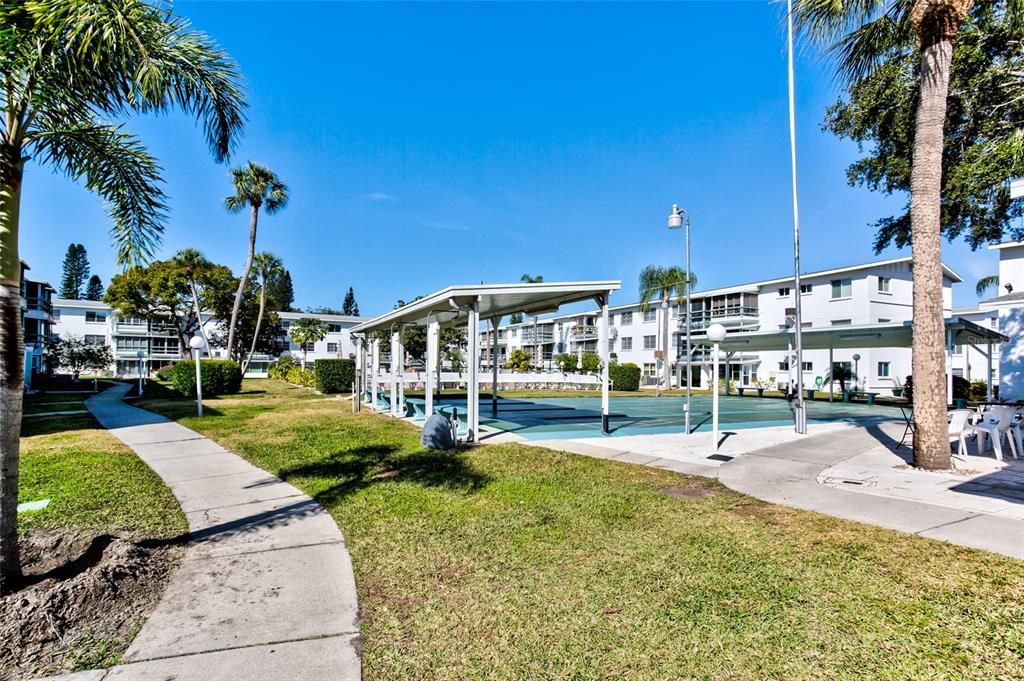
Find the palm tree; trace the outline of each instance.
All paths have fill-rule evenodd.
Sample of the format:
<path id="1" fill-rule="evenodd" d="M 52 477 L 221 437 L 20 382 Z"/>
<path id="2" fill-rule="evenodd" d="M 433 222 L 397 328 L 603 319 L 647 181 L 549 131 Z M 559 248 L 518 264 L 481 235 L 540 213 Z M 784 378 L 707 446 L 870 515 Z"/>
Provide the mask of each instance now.
<path id="1" fill-rule="evenodd" d="M 21 267 L 19 257 L 20 206 L 25 162 L 34 160 L 81 182 L 106 202 L 119 265 L 144 263 L 161 239 L 166 209 L 157 161 L 144 149 L 140 139 L 109 120 L 134 114 L 180 109 L 198 118 L 216 161 L 226 159 L 243 125 L 244 98 L 236 64 L 204 34 L 193 30 L 165 5 L 153 7 L 142 0 L 31 2 L 0 1 L 0 54 L 3 116 L 0 126 L 0 466 L 0 589 L 7 589 L 20 570 L 17 542 L 17 511 L 20 425 L 22 412 L 23 346 L 19 298 Z M 28 233 L 42 238 L 33 225 Z"/>
<path id="2" fill-rule="evenodd" d="M 979 297 L 983 296 L 989 289 L 998 288 L 1000 280 L 998 275 L 989 275 L 979 279 L 976 285 L 976 295 Z M 1007 285 L 1009 289 L 1009 292 L 1012 292 L 1012 286 Z"/>
<path id="3" fill-rule="evenodd" d="M 250 210 L 250 225 L 247 257 L 240 278 L 233 305 L 228 330 L 228 351 L 229 355 L 235 352 L 234 339 L 239 311 L 244 290 L 248 280 L 254 257 L 259 210 L 262 206 L 268 215 L 272 215 L 286 206 L 288 199 L 288 191 L 286 186 L 270 168 L 249 161 L 245 166 L 232 169 L 231 172 L 235 193 L 225 199 L 225 205 L 230 212 L 238 212 L 248 206 Z"/>
<path id="4" fill-rule="evenodd" d="M 248 354 L 242 365 L 242 374 L 245 375 L 255 352 L 265 310 L 268 287 L 285 273 L 281 259 L 268 252 L 261 252 L 254 257 L 254 265 L 259 282 L 260 290 L 259 309 L 251 346 Z"/>
<path id="5" fill-rule="evenodd" d="M 687 277 L 684 269 L 674 266 L 664 268 L 650 264 L 642 270 L 639 277 L 640 311 L 645 313 L 650 309 L 652 300 L 660 299 L 662 309 L 660 334 L 664 356 L 662 360 L 664 385 L 667 390 L 670 386 L 671 366 L 669 359 L 669 314 L 670 301 L 673 294 L 680 297 L 684 295 L 687 289 Z M 691 286 L 696 283 L 696 278 L 691 271 L 689 281 Z M 658 396 L 661 396 L 661 381 L 656 386 Z"/>
<path id="6" fill-rule="evenodd" d="M 211 353 L 209 342 L 204 329 L 200 306 L 200 298 L 197 283 L 197 279 L 201 270 L 211 263 L 195 248 L 187 248 L 180 251 L 174 256 L 174 260 L 185 269 L 186 277 L 189 285 L 193 303 L 193 312 L 195 316 L 197 327 L 197 332 L 203 340 L 206 347 L 206 351 L 209 356 Z"/>
<path id="7" fill-rule="evenodd" d="M 290 334 L 292 338 L 302 349 L 302 359 L 301 368 L 305 370 L 307 355 L 307 344 L 317 342 L 324 339 L 327 334 L 327 328 L 320 320 L 313 318 L 305 317 L 298 320 L 292 325 Z"/>
<path id="8" fill-rule="evenodd" d="M 914 126 L 914 150 L 912 155 L 910 216 L 913 265 L 913 312 L 912 369 L 915 391 L 915 413 L 914 464 L 927 469 L 948 469 L 951 462 L 946 430 L 947 398 L 946 394 L 943 299 L 943 276 L 941 258 L 941 203 L 944 130 L 954 42 L 971 9 L 974 0 L 865 0 L 857 3 L 838 0 L 793 0 L 793 19 L 813 39 L 827 44 L 837 57 L 839 72 L 853 82 L 865 77 L 899 49 L 919 51 L 919 88 Z M 1007 12 L 1021 12 L 1018 3 L 1006 3 Z"/>

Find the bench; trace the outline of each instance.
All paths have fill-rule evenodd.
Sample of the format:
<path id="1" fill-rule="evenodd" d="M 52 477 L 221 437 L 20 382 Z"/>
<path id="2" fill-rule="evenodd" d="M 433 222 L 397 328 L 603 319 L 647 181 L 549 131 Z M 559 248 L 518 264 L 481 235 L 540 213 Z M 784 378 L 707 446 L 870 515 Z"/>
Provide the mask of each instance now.
<path id="1" fill-rule="evenodd" d="M 843 396 L 843 402 L 848 403 L 850 402 L 852 397 L 862 397 L 866 399 L 867 404 L 873 406 L 875 403 L 875 397 L 880 394 L 875 392 L 855 391 L 844 391 Z"/>

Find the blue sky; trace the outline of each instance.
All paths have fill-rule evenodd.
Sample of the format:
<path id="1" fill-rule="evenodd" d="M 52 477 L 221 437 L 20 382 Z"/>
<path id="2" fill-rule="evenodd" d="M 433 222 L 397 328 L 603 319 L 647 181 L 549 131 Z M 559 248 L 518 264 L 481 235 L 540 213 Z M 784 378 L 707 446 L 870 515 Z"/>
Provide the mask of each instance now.
<path id="1" fill-rule="evenodd" d="M 291 203 L 281 214 L 262 218 L 257 247 L 280 255 L 293 275 L 297 306 L 340 305 L 346 288 L 354 286 L 363 314 L 377 314 L 406 299 L 455 283 L 514 281 L 527 272 L 552 280 L 623 279 L 614 303 L 634 301 L 638 272 L 645 264 L 682 264 L 682 235 L 665 229 L 665 217 L 674 201 L 691 211 L 693 268 L 703 289 L 791 273 L 792 240 L 784 36 L 780 7 L 766 2 L 476 4 L 178 1 L 176 8 L 230 51 L 244 72 L 251 106 L 244 138 L 232 162 L 257 161 L 273 167 L 291 188 Z M 829 67 L 811 48 L 802 48 L 797 65 L 797 110 L 804 270 L 813 270 L 905 254 L 895 250 L 873 255 L 871 222 L 901 208 L 904 200 L 846 186 L 845 170 L 858 150 L 820 130 L 824 110 L 838 95 Z M 222 208 L 230 189 L 226 166 L 214 164 L 193 122 L 179 114 L 128 121 L 162 163 L 171 210 L 161 257 L 189 245 L 238 270 L 244 261 L 247 219 Z M 95 270 L 106 282 L 116 271 L 101 203 L 85 190 L 37 165 L 28 166 L 24 191 L 22 255 L 37 276 L 58 283 L 62 253 L 70 241 L 85 243 Z M 955 288 L 956 305 L 972 304 L 974 280 L 997 269 L 994 253 L 946 244 L 945 260 L 969 281 Z"/>

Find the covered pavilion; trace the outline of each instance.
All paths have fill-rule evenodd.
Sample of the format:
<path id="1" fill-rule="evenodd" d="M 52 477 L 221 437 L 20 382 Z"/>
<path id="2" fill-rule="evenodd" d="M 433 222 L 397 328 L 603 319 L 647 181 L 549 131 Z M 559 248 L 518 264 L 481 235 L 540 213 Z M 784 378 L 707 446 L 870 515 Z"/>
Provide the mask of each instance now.
<path id="1" fill-rule="evenodd" d="M 408 327 L 425 327 L 427 331 L 426 370 L 426 415 L 433 414 L 433 397 L 439 360 L 439 337 L 441 328 L 465 326 L 467 335 L 467 359 L 468 369 L 467 400 L 468 442 L 479 439 L 479 408 L 480 322 L 488 319 L 495 334 L 504 316 L 518 312 L 533 315 L 556 312 L 561 306 L 581 301 L 594 300 L 601 310 L 598 345 L 602 362 L 601 390 L 602 400 L 602 432 L 609 432 L 609 351 L 608 344 L 610 295 L 621 287 L 621 280 L 600 281 L 457 285 L 443 289 L 353 327 L 350 332 L 357 341 L 357 395 L 361 395 L 366 382 L 368 360 L 373 364 L 370 375 L 375 395 L 379 354 L 379 341 L 371 336 L 382 332 L 390 336 L 392 362 L 404 357 L 402 330 Z M 400 407 L 404 393 L 402 371 L 391 370 L 391 415 L 401 416 Z M 493 362 L 492 408 L 497 408 L 497 362 Z M 361 400 L 357 397 L 354 401 L 357 409 Z"/>

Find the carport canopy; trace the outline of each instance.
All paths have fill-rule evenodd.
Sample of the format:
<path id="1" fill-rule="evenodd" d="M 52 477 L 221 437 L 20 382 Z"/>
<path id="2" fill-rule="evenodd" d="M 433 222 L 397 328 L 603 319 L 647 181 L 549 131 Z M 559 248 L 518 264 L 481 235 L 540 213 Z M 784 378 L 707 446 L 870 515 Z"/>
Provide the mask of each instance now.
<path id="1" fill-rule="evenodd" d="M 908 348 L 912 346 L 913 321 L 859 325 L 847 325 L 802 329 L 802 345 L 804 350 L 880 348 Z M 951 358 L 954 347 L 958 345 L 972 346 L 987 357 L 989 365 L 987 375 L 988 399 L 992 400 L 992 345 L 1009 341 L 1006 335 L 961 317 L 951 317 L 944 320 L 947 358 L 947 389 L 952 399 L 952 367 Z M 720 346 L 725 352 L 787 350 L 794 336 L 794 329 L 746 332 L 740 331 L 728 333 Z M 695 343 L 709 345 L 706 338 L 696 337 Z"/>
<path id="2" fill-rule="evenodd" d="M 492 331 L 495 335 L 503 316 L 519 312 L 535 316 L 555 312 L 563 305 L 594 299 L 601 308 L 602 318 L 599 333 L 599 349 L 602 360 L 602 426 L 607 433 L 608 411 L 608 332 L 609 328 L 608 305 L 610 295 L 621 287 L 621 280 L 597 281 L 488 284 L 451 286 L 416 300 L 351 328 L 350 333 L 361 339 L 358 366 L 361 381 L 365 379 L 366 350 L 370 334 L 383 331 L 391 335 L 391 357 L 398 358 L 404 356 L 400 331 L 406 327 L 427 327 L 426 396 L 425 412 L 429 416 L 433 411 L 434 374 L 439 364 L 439 331 L 441 327 L 465 326 L 467 330 L 467 361 L 469 374 L 467 384 L 467 417 L 470 441 L 477 439 L 479 432 L 479 325 L 481 320 L 490 320 Z M 393 362 L 391 374 L 391 407 L 393 416 L 402 416 L 399 412 L 402 392 L 400 363 Z M 493 362 L 492 408 L 496 410 L 497 362 Z M 376 391 L 376 366 L 372 376 Z M 374 342 L 373 357 L 377 357 L 377 348 Z"/>

